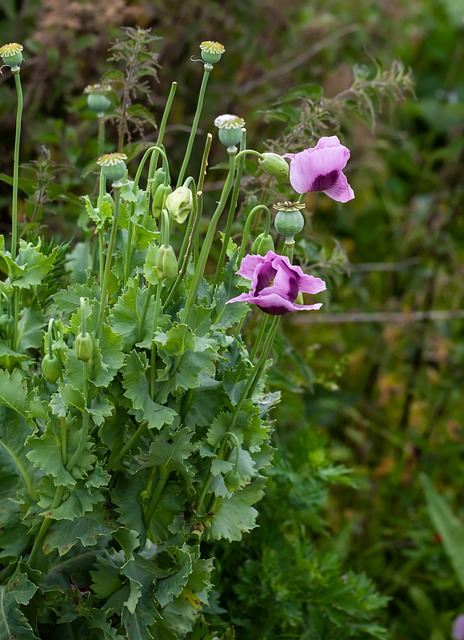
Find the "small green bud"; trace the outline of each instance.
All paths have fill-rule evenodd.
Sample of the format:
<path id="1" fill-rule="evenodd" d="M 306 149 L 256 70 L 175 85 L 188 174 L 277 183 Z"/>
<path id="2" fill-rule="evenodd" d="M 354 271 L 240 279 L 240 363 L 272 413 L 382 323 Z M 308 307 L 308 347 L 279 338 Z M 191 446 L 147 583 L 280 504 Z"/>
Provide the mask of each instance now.
<path id="1" fill-rule="evenodd" d="M 61 375 L 62 371 L 62 365 L 59 359 L 56 355 L 52 355 L 46 354 L 42 361 L 42 373 L 45 380 L 51 384 L 55 384 Z"/>
<path id="2" fill-rule="evenodd" d="M 118 183 L 126 176 L 127 170 L 125 162 L 127 158 L 126 154 L 122 153 L 111 153 L 100 156 L 97 161 L 97 164 L 102 167 L 102 174 L 115 185 L 118 186 Z"/>
<path id="3" fill-rule="evenodd" d="M 158 272 L 158 276 L 161 280 L 166 279 L 172 279 L 178 275 L 178 262 L 174 250 L 171 245 L 161 245 L 157 253 L 155 264 Z"/>
<path id="4" fill-rule="evenodd" d="M 2 314 L 0 317 L 0 337 L 5 340 L 6 340 L 12 337 L 14 330 L 14 321 L 13 317 L 12 317 L 7 314 Z"/>
<path id="5" fill-rule="evenodd" d="M 275 153 L 267 152 L 262 154 L 262 158 L 257 161 L 264 171 L 281 182 L 289 180 L 289 165 L 283 157 Z"/>
<path id="6" fill-rule="evenodd" d="M 84 334 L 80 333 L 76 336 L 75 345 L 75 349 L 76 355 L 78 359 L 84 362 L 88 362 L 91 360 L 93 352 L 93 339 L 91 335 L 87 332 Z"/>
<path id="7" fill-rule="evenodd" d="M 217 42 L 211 41 L 203 41 L 200 45 L 201 53 L 201 57 L 204 62 L 208 64 L 215 64 L 221 59 L 222 55 L 225 51 L 225 49 L 223 45 Z"/>
<path id="8" fill-rule="evenodd" d="M 241 485 L 241 477 L 237 471 L 229 471 L 224 477 L 224 482 L 228 491 L 233 493 L 239 489 Z"/>
<path id="9" fill-rule="evenodd" d="M 166 199 L 168 195 L 172 192 L 172 187 L 168 184 L 161 184 L 157 189 L 153 196 L 152 205 L 152 214 L 155 219 L 160 218 L 161 212 L 165 206 Z"/>
<path id="10" fill-rule="evenodd" d="M 191 212 L 193 207 L 193 198 L 191 190 L 185 186 L 180 186 L 166 197 L 165 207 L 172 219 L 181 224 L 185 221 Z"/>
<path id="11" fill-rule="evenodd" d="M 251 251 L 252 254 L 266 255 L 268 251 L 274 251 L 275 249 L 273 238 L 270 234 L 260 233 L 256 238 L 252 244 Z"/>
<path id="12" fill-rule="evenodd" d="M 278 203 L 272 206 L 279 211 L 278 212 L 274 221 L 274 225 L 278 233 L 285 237 L 286 242 L 290 244 L 294 242 L 294 236 L 302 231 L 304 224 L 304 218 L 300 210 L 306 206 L 302 203 L 292 203 L 287 201 L 282 203 Z"/>
<path id="13" fill-rule="evenodd" d="M 155 172 L 154 176 L 150 180 L 150 187 L 152 198 L 160 185 L 165 183 L 166 172 L 163 167 L 159 167 Z"/>
<path id="14" fill-rule="evenodd" d="M 240 142 L 242 135 L 242 129 L 245 125 L 245 121 L 241 118 L 235 115 L 229 114 L 225 114 L 217 117 L 214 121 L 215 126 L 218 127 L 218 134 L 221 142 L 228 147 L 234 147 Z"/>
<path id="15" fill-rule="evenodd" d="M 9 43 L 11 44 L 6 44 L 0 47 L 0 56 L 4 64 L 8 66 L 12 69 L 18 69 L 23 59 L 22 50 L 23 52 L 23 45 L 16 43 Z"/>

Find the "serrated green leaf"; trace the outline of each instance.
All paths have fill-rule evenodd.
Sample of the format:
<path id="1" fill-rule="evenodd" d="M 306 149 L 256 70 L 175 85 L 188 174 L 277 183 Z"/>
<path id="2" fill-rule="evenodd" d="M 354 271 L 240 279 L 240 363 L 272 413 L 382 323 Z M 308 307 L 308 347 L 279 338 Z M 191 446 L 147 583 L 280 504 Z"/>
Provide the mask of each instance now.
<path id="1" fill-rule="evenodd" d="M 0 405 L 9 408 L 13 410 L 25 418 L 27 418 L 30 402 L 32 395 L 27 392 L 26 383 L 23 375 L 18 370 L 14 370 L 12 374 L 5 370 L 0 370 Z"/>
<path id="2" fill-rule="evenodd" d="M 71 408 L 76 409 L 81 412 L 86 409 L 86 403 L 82 392 L 78 389 L 68 384 L 61 385 L 58 392 L 52 394 L 50 402 L 50 407 L 53 414 L 59 417 L 65 417 Z"/>
<path id="3" fill-rule="evenodd" d="M 154 299 L 150 300 L 148 308 L 144 315 L 144 310 L 149 293 L 149 289 L 140 289 L 138 279 L 129 279 L 126 290 L 117 300 L 111 311 L 109 319 L 111 326 L 116 333 L 122 336 L 123 342 L 123 349 L 127 350 L 133 347 L 136 342 L 143 341 L 152 337 L 152 326 L 150 326 L 150 320 L 153 316 L 154 310 Z"/>
<path id="4" fill-rule="evenodd" d="M 90 547 L 96 545 L 100 537 L 110 535 L 117 529 L 118 525 L 112 519 L 109 513 L 104 509 L 103 505 L 98 505 L 89 513 L 87 513 L 83 516 L 72 521 L 66 520 L 61 520 L 53 523 L 46 534 L 43 545 L 43 550 L 46 555 L 55 549 L 57 549 L 60 556 L 65 555 L 79 540 L 84 547 Z"/>
<path id="5" fill-rule="evenodd" d="M 190 485 L 194 472 L 192 467 L 187 461 L 196 448 L 191 441 L 193 434 L 190 430 L 184 428 L 172 433 L 165 430 L 161 433 L 155 436 L 149 450 L 148 454 L 136 456 L 141 468 L 157 466 L 164 466 L 169 472 L 173 471 L 182 475 Z"/>
<path id="6" fill-rule="evenodd" d="M 53 298 L 57 307 L 57 310 L 67 316 L 77 312 L 80 308 L 80 297 L 88 298 L 90 301 L 99 300 L 100 294 L 100 289 L 94 280 L 92 279 L 85 284 L 77 283 L 55 294 Z"/>
<path id="7" fill-rule="evenodd" d="M 18 502 L 7 499 L 2 499 L 0 503 L 0 560 L 11 560 L 15 563 L 25 552 L 30 542 L 30 537 L 27 529 L 23 522 L 24 515 Z"/>
<path id="8" fill-rule="evenodd" d="M 147 359 L 145 353 L 138 353 L 132 350 L 127 357 L 125 365 L 123 369 L 123 386 L 125 390 L 124 396 L 132 400 L 134 412 L 140 422 L 147 421 L 149 428 L 159 429 L 165 424 L 172 424 L 176 416 L 176 412 L 170 408 L 154 402 L 150 396 L 148 382 L 146 376 L 148 365 Z"/>
<path id="9" fill-rule="evenodd" d="M 179 596 L 186 585 L 189 577 L 193 569 L 193 564 L 191 555 L 188 548 L 185 544 L 182 548 L 168 548 L 170 565 L 174 571 L 168 576 L 159 580 L 156 589 L 156 596 L 160 605 L 164 607 L 175 598 Z"/>
<path id="10" fill-rule="evenodd" d="M 16 571 L 6 586 L 0 586 L 0 638 L 7 640 L 15 639 L 20 640 L 38 640 L 24 615 L 18 605 L 27 605 L 37 590 L 37 586 L 28 580 L 27 576 Z"/>
<path id="11" fill-rule="evenodd" d="M 244 488 L 237 491 L 229 498 L 222 499 L 207 531 L 208 538 L 214 540 L 226 539 L 230 541 L 238 541 L 242 540 L 243 533 L 247 533 L 256 527 L 257 510 L 250 506 L 260 500 L 264 494 L 263 486 L 265 480 L 261 478 L 254 481 Z"/>
<path id="12" fill-rule="evenodd" d="M 125 559 L 122 553 L 111 550 L 104 550 L 96 559 L 94 567 L 90 572 L 92 579 L 92 583 L 91 588 L 98 598 L 105 600 L 118 591 L 122 587 L 121 572 L 121 568 L 125 563 Z"/>
<path id="13" fill-rule="evenodd" d="M 45 277 L 53 267 L 58 250 L 57 246 L 48 257 L 40 252 L 40 246 L 35 246 L 31 243 L 27 243 L 21 239 L 16 261 L 16 265 L 20 269 L 14 269 L 10 277 L 12 285 L 19 288 L 29 288 L 32 286 L 40 285 Z"/>
<path id="14" fill-rule="evenodd" d="M 43 332 L 43 328 L 45 324 L 45 317 L 42 312 L 34 308 L 27 308 L 24 312 L 18 324 L 18 351 L 25 351 L 30 348 L 40 349 L 42 342 Z"/>

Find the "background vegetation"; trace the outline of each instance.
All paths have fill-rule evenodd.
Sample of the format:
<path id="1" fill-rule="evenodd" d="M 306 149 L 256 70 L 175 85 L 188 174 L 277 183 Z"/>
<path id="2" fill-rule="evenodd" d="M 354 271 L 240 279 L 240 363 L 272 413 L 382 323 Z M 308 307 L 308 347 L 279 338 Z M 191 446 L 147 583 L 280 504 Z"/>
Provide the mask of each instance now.
<path id="1" fill-rule="evenodd" d="M 349 178 L 357 198 L 342 208 L 320 195 L 307 198 L 313 236 L 320 250 L 300 242 L 299 260 L 317 266 L 332 282 L 325 315 L 292 317 L 286 320 L 272 382 L 284 395 L 276 415 L 276 463 L 261 510 L 260 527 L 242 544 L 216 550 L 223 589 L 209 619 L 233 621 L 239 638 L 377 638 L 440 640 L 449 637 L 453 618 L 464 609 L 462 593 L 441 540 L 429 516 L 419 474 L 426 473 L 457 512 L 462 510 L 463 396 L 462 297 L 464 110 L 464 48 L 462 8 L 459 0 L 332 1 L 267 0 L 218 3 L 213 0 L 174 2 L 149 1 L 4 0 L 0 12 L 0 42 L 23 42 L 26 60 L 22 73 L 26 101 L 22 157 L 30 163 L 23 170 L 23 209 L 26 225 L 42 225 L 45 233 L 67 239 L 75 232 L 80 211 L 75 198 L 81 173 L 91 171 L 97 148 L 95 119 L 85 106 L 84 87 L 109 69 L 107 49 L 125 25 L 152 29 L 159 64 L 158 79 L 149 78 L 151 106 L 140 92 L 136 97 L 158 117 L 173 78 L 179 86 L 171 122 L 189 122 L 194 112 L 201 65 L 185 64 L 205 38 L 223 42 L 227 51 L 215 72 L 202 122 L 211 122 L 220 113 L 237 113 L 246 119 L 249 138 L 278 152 L 310 146 L 317 137 L 337 133 L 352 151 Z M 10 175 L 14 128 L 14 89 L 9 72 L 0 77 L 0 171 Z M 188 130 L 172 123 L 165 144 L 183 154 Z M 137 121 L 125 143 L 154 139 L 153 123 Z M 268 187 L 257 174 L 247 185 L 244 210 Z M 0 191 L 1 231 L 9 229 L 9 187 L 5 182 Z M 116 145 L 117 123 L 110 138 Z"/>

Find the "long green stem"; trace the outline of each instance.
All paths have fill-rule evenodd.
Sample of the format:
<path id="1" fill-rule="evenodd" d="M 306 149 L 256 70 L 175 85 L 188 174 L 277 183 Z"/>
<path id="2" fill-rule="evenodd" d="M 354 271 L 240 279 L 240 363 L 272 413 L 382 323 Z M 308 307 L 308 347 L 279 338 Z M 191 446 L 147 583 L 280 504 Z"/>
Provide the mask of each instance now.
<path id="1" fill-rule="evenodd" d="M 154 335 L 157 328 L 159 314 L 161 303 L 161 292 L 162 284 L 158 283 L 155 300 L 155 308 L 153 318 L 152 340 L 150 360 L 150 395 L 153 399 L 154 393 L 156 374 L 156 344 L 154 340 Z"/>
<path id="2" fill-rule="evenodd" d="M 169 469 L 163 465 L 160 469 L 160 474 L 155 489 L 151 495 L 144 516 L 144 522 L 146 527 L 148 528 L 150 522 L 155 512 L 169 476 Z"/>
<path id="3" fill-rule="evenodd" d="M 184 158 L 180 171 L 177 183 L 177 187 L 183 183 L 184 178 L 190 157 L 194 141 L 197 131 L 200 117 L 202 109 L 208 81 L 212 68 L 205 65 L 204 68 L 204 72 L 200 89 L 196 110 Z"/>
<path id="4" fill-rule="evenodd" d="M 109 280 L 116 237 L 118 225 L 120 206 L 120 187 L 114 187 L 114 200 L 115 204 L 113 222 L 107 251 L 101 294 L 100 310 L 95 331 L 95 336 L 98 340 L 103 323 L 103 320 L 107 303 Z"/>
<path id="5" fill-rule="evenodd" d="M 90 366 L 88 362 L 83 362 L 83 390 L 82 388 L 85 403 L 85 407 L 82 411 L 82 430 L 77 448 L 65 466 L 65 469 L 70 473 L 82 455 L 82 454 L 86 445 L 89 431 L 89 413 L 87 409 L 88 401 L 88 388 L 89 368 Z"/>
<path id="6" fill-rule="evenodd" d="M 37 556 L 42 544 L 44 537 L 50 526 L 52 521 L 52 517 L 45 517 L 35 538 L 34 542 L 28 562 L 29 566 L 34 567 L 37 560 Z M 49 510 L 50 511 L 56 508 L 60 505 L 62 497 L 64 493 L 64 486 L 60 486 L 56 488 L 53 500 Z"/>
<path id="7" fill-rule="evenodd" d="M 189 290 L 184 311 L 184 322 L 188 323 L 188 318 L 197 295 L 211 247 L 219 218 L 223 211 L 233 184 L 235 169 L 235 152 L 230 152 L 230 160 L 229 171 L 219 202 L 210 222 L 207 233 L 202 246 L 195 269 L 192 281 Z"/>
<path id="8" fill-rule="evenodd" d="M 104 154 L 105 142 L 105 120 L 103 115 L 99 115 L 98 118 L 98 157 Z"/>
<path id="9" fill-rule="evenodd" d="M 235 180 L 230 202 L 221 249 L 217 264 L 217 268 L 213 282 L 214 286 L 218 285 L 223 265 L 225 260 L 233 222 L 236 210 L 245 162 L 245 156 L 242 156 L 236 163 L 237 168 L 236 171 Z M 244 128 L 242 131 L 241 148 L 243 148 L 246 144 L 246 131 Z"/>
<path id="10" fill-rule="evenodd" d="M 242 236 L 242 242 L 239 253 L 237 261 L 237 266 L 240 267 L 241 262 L 244 256 L 251 225 L 253 220 L 258 212 L 262 210 L 266 212 L 265 232 L 268 233 L 270 228 L 270 221 L 271 215 L 268 207 L 264 205 L 257 205 L 250 211 L 247 217 L 244 228 Z"/>
<path id="11" fill-rule="evenodd" d="M 22 117 L 23 107 L 23 96 L 20 75 L 20 69 L 18 66 L 13 72 L 16 87 L 18 104 L 17 105 L 16 125 L 14 150 L 13 169 L 13 182 L 12 205 L 12 226 L 11 253 L 12 259 L 16 260 L 18 237 L 18 201 L 19 179 L 19 159 Z M 17 322 L 17 318 L 15 318 L 15 323 Z"/>

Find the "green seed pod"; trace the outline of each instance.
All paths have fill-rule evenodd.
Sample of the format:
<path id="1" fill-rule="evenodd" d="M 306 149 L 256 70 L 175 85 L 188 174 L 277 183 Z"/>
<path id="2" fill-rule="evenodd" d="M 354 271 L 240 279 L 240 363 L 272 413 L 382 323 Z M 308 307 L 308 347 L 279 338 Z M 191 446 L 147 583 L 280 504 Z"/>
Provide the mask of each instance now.
<path id="1" fill-rule="evenodd" d="M 270 234 L 260 233 L 256 238 L 252 244 L 251 251 L 252 254 L 266 255 L 270 251 L 274 251 L 275 249 L 273 238 Z"/>
<path id="2" fill-rule="evenodd" d="M 114 184 L 117 183 L 125 177 L 127 172 L 125 161 L 128 157 L 123 153 L 108 153 L 110 154 L 105 154 L 98 158 L 97 163 L 102 168 L 102 172 L 105 177 Z"/>
<path id="3" fill-rule="evenodd" d="M 171 245 L 161 245 L 158 250 L 155 263 L 157 270 L 158 276 L 161 280 L 166 279 L 172 279 L 178 275 L 178 262 L 174 250 Z"/>
<path id="4" fill-rule="evenodd" d="M 268 174 L 274 177 L 279 181 L 288 181 L 289 177 L 289 166 L 285 159 L 276 153 L 267 152 L 262 154 L 262 158 L 258 160 L 260 167 Z"/>
<path id="5" fill-rule="evenodd" d="M 97 113 L 104 113 L 111 107 L 111 103 L 109 99 L 105 96 L 99 93 L 89 93 L 87 96 L 87 104 L 89 108 Z"/>
<path id="6" fill-rule="evenodd" d="M 241 118 L 235 115 L 229 114 L 225 114 L 217 117 L 214 121 L 215 126 L 218 127 L 218 134 L 221 142 L 228 147 L 233 147 L 240 143 L 242 135 L 242 129 L 245 125 L 245 121 Z"/>
<path id="7" fill-rule="evenodd" d="M 2 59 L 4 65 L 8 66 L 12 69 L 18 69 L 23 60 L 22 49 L 23 51 L 23 45 L 16 43 L 10 43 L 0 47 L 0 56 Z"/>
<path id="8" fill-rule="evenodd" d="M 200 45 L 201 53 L 201 57 L 203 61 L 209 64 L 213 64 L 218 62 L 225 51 L 225 49 L 223 45 L 217 42 L 211 41 L 203 41 Z"/>
<path id="9" fill-rule="evenodd" d="M 62 371 L 62 365 L 59 359 L 56 355 L 52 355 L 46 354 L 42 361 L 42 373 L 45 380 L 51 384 L 55 384 L 61 375 Z"/>
<path id="10" fill-rule="evenodd" d="M 172 192 L 172 187 L 169 185 L 161 184 L 157 189 L 153 197 L 152 206 L 152 214 L 156 220 L 158 218 L 161 216 L 161 212 L 165 205 L 166 199 L 168 195 Z"/>
<path id="11" fill-rule="evenodd" d="M 224 480 L 227 490 L 232 493 L 233 493 L 239 489 L 241 485 L 241 477 L 237 471 L 230 471 L 224 476 Z"/>
<path id="12" fill-rule="evenodd" d="M 84 362 L 88 362 L 91 360 L 93 352 L 93 339 L 91 335 L 87 332 L 84 334 L 80 333 L 76 336 L 75 345 L 75 349 L 76 355 L 78 359 Z"/>
<path id="13" fill-rule="evenodd" d="M 172 219 L 181 225 L 187 219 L 193 208 L 193 198 L 191 190 L 188 187 L 182 186 L 176 189 L 166 197 L 165 207 Z"/>
<path id="14" fill-rule="evenodd" d="M 7 314 L 0 315 L 0 337 L 5 340 L 9 339 L 13 335 L 14 329 L 14 321 L 13 317 L 12 317 Z"/>
<path id="15" fill-rule="evenodd" d="M 300 210 L 306 206 L 302 203 L 298 203 L 284 202 L 273 205 L 278 211 L 274 221 L 274 225 L 278 233 L 285 237 L 285 238 L 288 243 L 293 243 L 295 235 L 301 232 L 304 226 L 304 218 Z"/>

